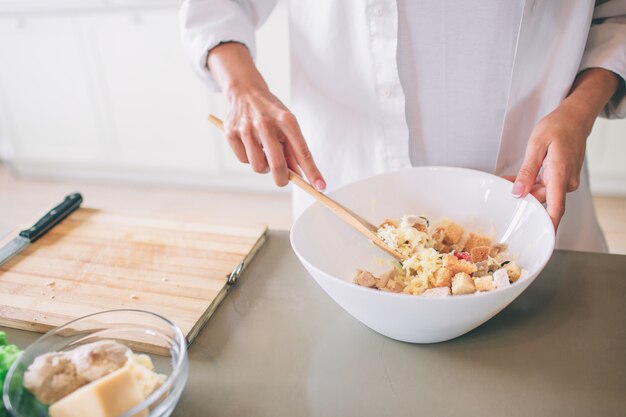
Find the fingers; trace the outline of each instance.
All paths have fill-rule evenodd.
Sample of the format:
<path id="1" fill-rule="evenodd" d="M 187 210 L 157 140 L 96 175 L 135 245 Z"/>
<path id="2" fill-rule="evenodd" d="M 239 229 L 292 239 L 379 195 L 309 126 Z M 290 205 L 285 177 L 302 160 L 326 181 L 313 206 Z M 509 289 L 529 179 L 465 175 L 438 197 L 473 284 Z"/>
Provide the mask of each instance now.
<path id="1" fill-rule="evenodd" d="M 283 148 L 277 137 L 275 130 L 271 128 L 268 120 L 261 118 L 255 123 L 255 127 L 259 133 L 260 139 L 276 185 L 281 187 L 287 185 L 289 180 L 287 164 Z"/>
<path id="2" fill-rule="evenodd" d="M 314 161 L 311 153 L 296 121 L 294 116 L 288 112 L 284 112 L 281 116 L 281 128 L 294 152 L 298 164 L 302 169 L 311 184 L 312 184 L 320 191 L 325 190 L 326 184 L 321 174 Z"/>
<path id="3" fill-rule="evenodd" d="M 553 223 L 555 232 L 565 211 L 567 180 L 566 176 L 559 173 L 546 182 L 546 195 L 547 211 Z"/>
<path id="4" fill-rule="evenodd" d="M 250 163 L 247 157 L 246 150 L 238 134 L 233 131 L 229 131 L 226 136 L 230 147 L 237 158 L 240 162 L 245 163 Z"/>
<path id="5" fill-rule="evenodd" d="M 546 202 L 546 187 L 542 184 L 535 184 L 532 188 L 530 194 L 531 194 L 542 204 Z"/>
<path id="6" fill-rule="evenodd" d="M 268 173 L 269 167 L 265 155 L 258 141 L 254 135 L 251 124 L 244 124 L 242 128 L 238 131 L 246 151 L 247 158 L 254 172 L 261 173 Z"/>
<path id="7" fill-rule="evenodd" d="M 283 150 L 289 169 L 301 175 L 302 175 L 301 171 L 298 165 L 297 159 L 294 151 L 291 147 L 288 142 L 282 142 Z"/>
<path id="8" fill-rule="evenodd" d="M 513 196 L 519 198 L 525 197 L 531 190 L 536 181 L 544 159 L 546 155 L 547 148 L 542 141 L 531 138 L 527 147 L 524 161 L 516 177 L 512 190 Z"/>

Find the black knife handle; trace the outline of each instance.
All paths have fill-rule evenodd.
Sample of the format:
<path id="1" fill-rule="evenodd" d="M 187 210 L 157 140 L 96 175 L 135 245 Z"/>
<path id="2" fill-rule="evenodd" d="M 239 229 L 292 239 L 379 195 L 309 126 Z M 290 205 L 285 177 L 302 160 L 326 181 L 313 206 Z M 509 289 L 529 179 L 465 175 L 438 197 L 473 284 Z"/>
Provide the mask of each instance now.
<path id="1" fill-rule="evenodd" d="M 67 196 L 62 202 L 47 213 L 38 221 L 31 228 L 21 231 L 19 235 L 30 240 L 31 243 L 34 242 L 64 219 L 79 207 L 83 200 L 81 193 L 74 193 Z"/>

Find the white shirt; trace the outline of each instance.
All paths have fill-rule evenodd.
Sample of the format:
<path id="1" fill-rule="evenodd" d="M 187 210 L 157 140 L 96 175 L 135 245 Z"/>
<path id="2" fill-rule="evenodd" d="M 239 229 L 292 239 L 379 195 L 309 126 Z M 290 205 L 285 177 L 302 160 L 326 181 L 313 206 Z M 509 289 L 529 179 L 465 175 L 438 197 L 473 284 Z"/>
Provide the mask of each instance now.
<path id="1" fill-rule="evenodd" d="M 424 0 L 398 0 L 398 51 L 397 56 L 400 78 L 405 98 L 406 116 L 410 140 L 408 145 L 413 166 L 458 166 L 490 172 L 494 172 L 513 66 L 523 1 L 486 0 L 475 2 L 453 2 L 457 12 L 449 13 L 451 2 Z M 441 42 L 432 42 L 431 39 L 445 39 L 445 48 L 441 48 Z M 481 109 L 481 117 L 476 117 L 474 110 L 478 104 Z"/>
<path id="2" fill-rule="evenodd" d="M 626 79 L 626 0 L 610 0 L 596 7 L 593 0 L 527 0 L 499 2 L 510 7 L 504 19 L 485 18 L 482 33 L 501 34 L 509 40 L 498 40 L 497 50 L 477 40 L 473 48 L 472 64 L 478 65 L 492 58 L 513 68 L 496 70 L 501 76 L 508 71 L 510 81 L 498 80 L 505 90 L 494 93 L 493 98 L 501 103 L 506 95 L 504 107 L 483 99 L 486 91 L 469 77 L 469 72 L 484 77 L 484 72 L 468 68 L 468 64 L 440 51 L 460 51 L 455 41 L 464 41 L 464 32 L 481 13 L 491 13 L 496 1 L 441 0 L 433 3 L 442 5 L 437 20 L 446 30 L 437 32 L 433 21 L 419 46 L 430 48 L 432 56 L 448 57 L 454 61 L 418 63 L 416 71 L 418 112 L 435 112 L 436 117 L 420 118 L 419 124 L 427 132 L 436 132 L 425 141 L 415 134 L 416 144 L 430 144 L 440 126 L 469 134 L 459 123 L 473 122 L 473 127 L 491 132 L 486 136 L 471 134 L 466 145 L 478 148 L 465 162 L 498 175 L 516 175 L 522 162 L 528 138 L 537 122 L 555 108 L 567 94 L 578 71 L 592 67 L 606 68 Z M 410 130 L 419 126 L 406 118 L 406 101 L 397 60 L 400 12 L 396 0 L 339 1 L 335 0 L 290 0 L 291 101 L 288 106 L 296 116 L 313 155 L 331 190 L 363 177 L 410 166 Z M 255 55 L 254 30 L 268 17 L 276 0 L 185 0 L 181 8 L 182 38 L 198 75 L 212 88 L 218 88 L 205 65 L 208 50 L 224 41 L 237 41 L 246 45 Z M 582 250 L 607 250 L 596 218 L 585 174 L 579 190 L 568 195 L 566 212 L 557 235 L 557 247 Z M 467 72 L 452 91 L 449 83 L 438 83 L 443 88 L 431 88 L 432 79 L 418 80 L 417 75 L 426 76 L 437 71 L 456 74 Z M 622 89 L 605 108 L 604 115 L 610 117 L 626 117 L 626 100 Z M 451 157 L 449 162 L 463 165 L 458 154 L 441 155 L 447 151 L 428 149 L 424 157 L 440 159 Z M 297 189 L 294 193 L 295 212 L 301 211 L 311 200 Z M 510 34 L 515 35 L 516 49 L 511 63 Z M 487 119 L 498 109 L 503 113 L 498 120 Z M 477 119 L 486 119 L 500 127 L 490 128 Z M 460 96 L 463 106 L 453 101 Z M 517 18 L 516 31 L 510 28 Z M 480 93 L 475 98 L 468 91 Z"/>

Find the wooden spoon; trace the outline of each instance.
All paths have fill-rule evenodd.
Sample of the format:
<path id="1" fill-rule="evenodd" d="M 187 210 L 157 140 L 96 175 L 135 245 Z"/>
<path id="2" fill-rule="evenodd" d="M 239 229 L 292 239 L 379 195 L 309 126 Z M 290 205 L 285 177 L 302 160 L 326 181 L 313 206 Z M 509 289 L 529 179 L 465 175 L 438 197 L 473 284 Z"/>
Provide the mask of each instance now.
<path id="1" fill-rule="evenodd" d="M 384 241 L 376 234 L 377 227 L 373 225 L 326 195 L 318 191 L 293 170 L 289 169 L 289 180 L 297 186 L 319 201 L 345 222 L 361 233 L 376 245 L 390 255 L 399 260 L 403 261 L 407 259 L 404 255 L 386 245 Z M 208 120 L 221 130 L 223 131 L 223 121 L 213 115 L 209 115 Z"/>

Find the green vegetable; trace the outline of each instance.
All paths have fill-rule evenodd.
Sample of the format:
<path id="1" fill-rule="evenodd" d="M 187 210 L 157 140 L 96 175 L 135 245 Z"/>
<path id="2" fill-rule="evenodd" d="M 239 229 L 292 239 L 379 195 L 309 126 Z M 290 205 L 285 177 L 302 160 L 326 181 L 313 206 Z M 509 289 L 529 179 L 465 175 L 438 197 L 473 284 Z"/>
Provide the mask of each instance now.
<path id="1" fill-rule="evenodd" d="M 0 387 L 2 389 L 6 375 L 9 369 L 13 363 L 17 358 L 21 352 L 21 351 L 17 346 L 9 344 L 7 338 L 6 333 L 0 331 Z M 1 400 L 0 401 L 0 417 L 6 417 L 7 413 Z M 2 390 L 0 388 L 0 397 Z"/>
<path id="2" fill-rule="evenodd" d="M 21 351 L 17 346 L 8 344 L 5 332 L 0 332 L 0 386 L 2 386 L 5 377 L 8 370 L 12 364 L 19 355 Z"/>

